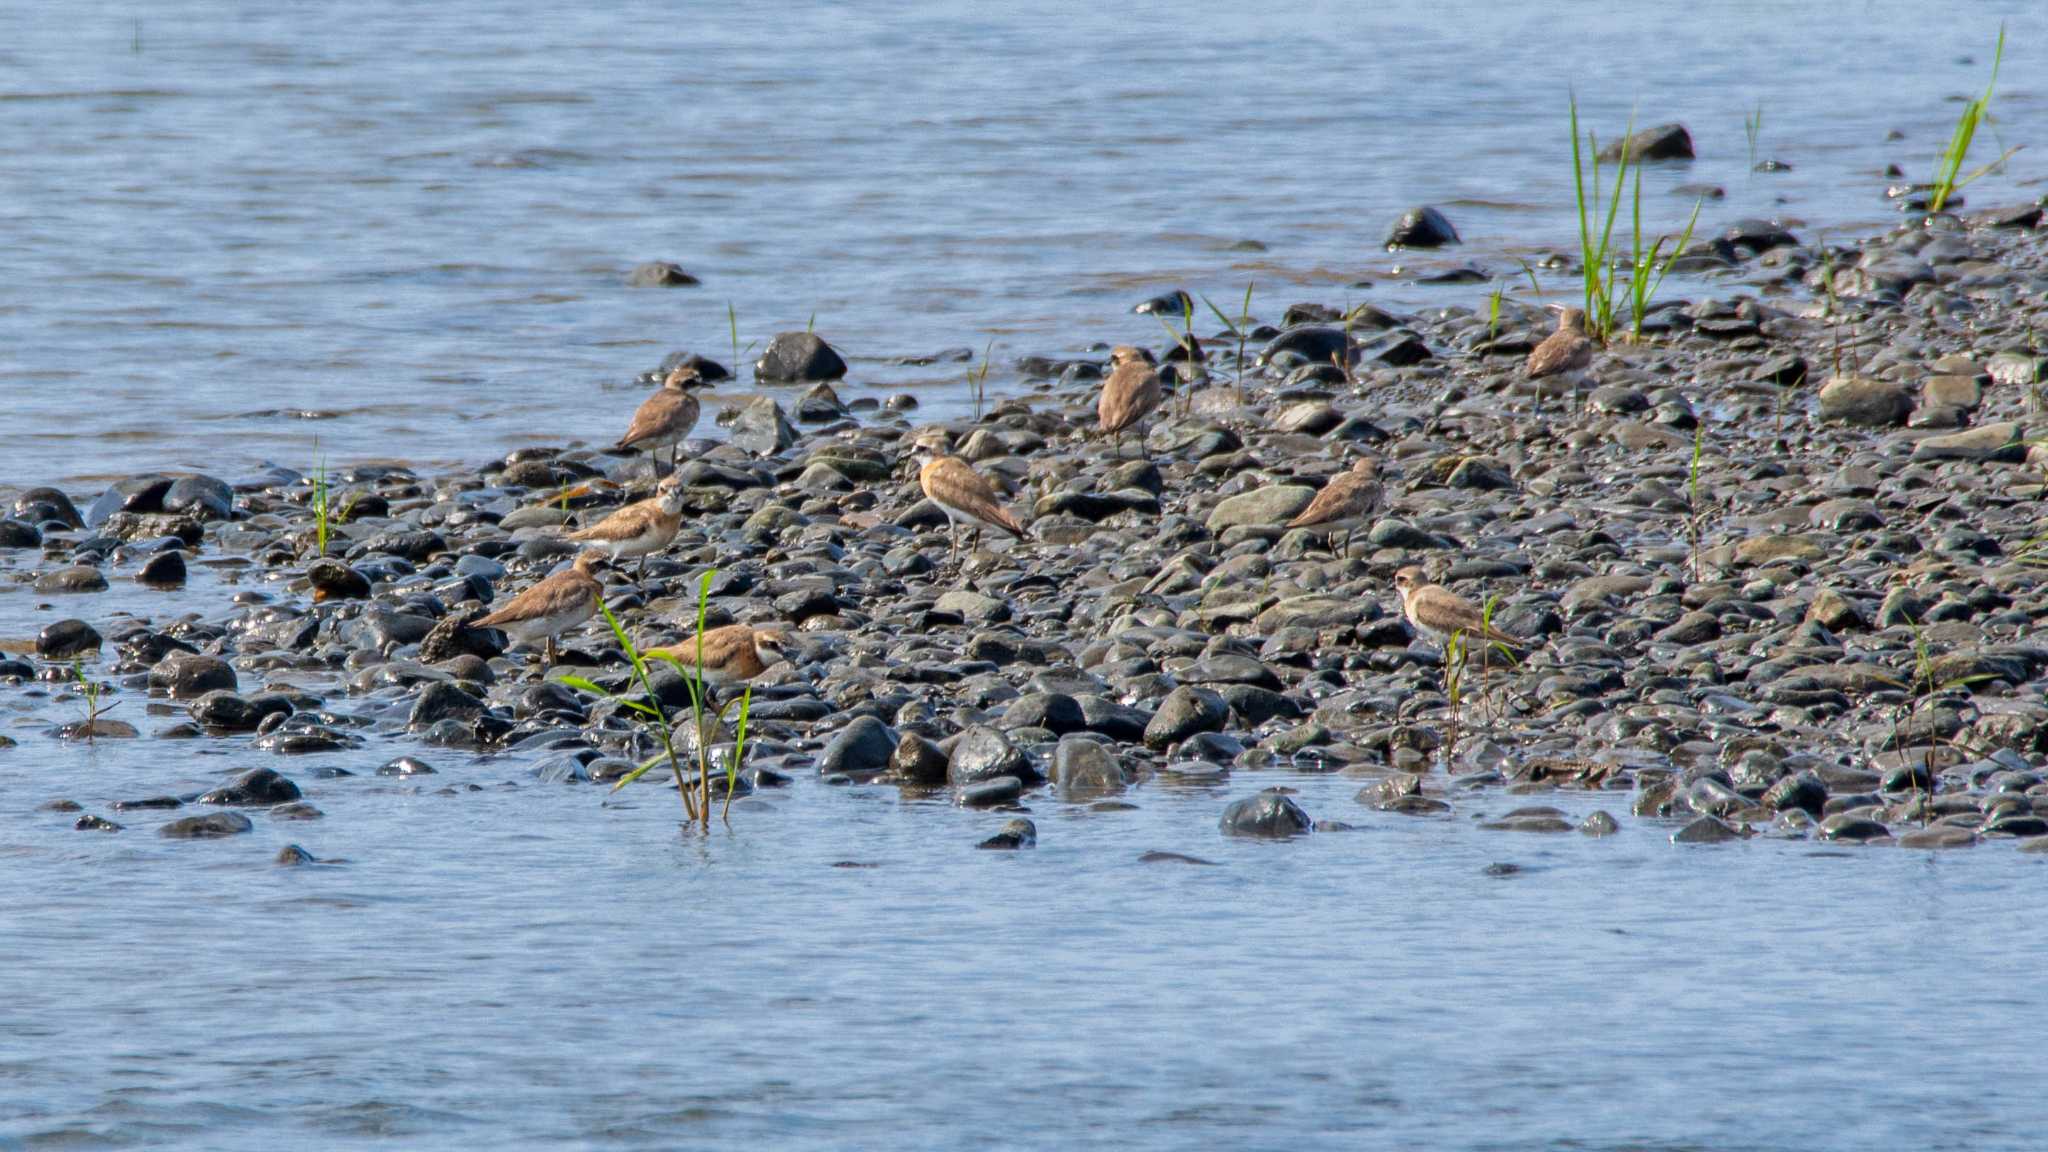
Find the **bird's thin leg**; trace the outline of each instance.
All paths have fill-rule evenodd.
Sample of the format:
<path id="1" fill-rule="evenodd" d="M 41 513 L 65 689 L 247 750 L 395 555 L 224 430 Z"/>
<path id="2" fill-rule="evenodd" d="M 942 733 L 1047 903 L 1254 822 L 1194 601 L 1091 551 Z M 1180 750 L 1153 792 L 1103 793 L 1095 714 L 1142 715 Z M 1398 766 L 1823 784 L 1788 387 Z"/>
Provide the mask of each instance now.
<path id="1" fill-rule="evenodd" d="M 957 524 L 949 518 L 948 523 L 949 547 L 949 564 L 956 564 L 958 551 Z"/>
<path id="2" fill-rule="evenodd" d="M 551 668 L 556 661 L 557 656 L 556 639 L 552 636 L 547 636 L 545 644 L 543 658 L 543 670 Z"/>

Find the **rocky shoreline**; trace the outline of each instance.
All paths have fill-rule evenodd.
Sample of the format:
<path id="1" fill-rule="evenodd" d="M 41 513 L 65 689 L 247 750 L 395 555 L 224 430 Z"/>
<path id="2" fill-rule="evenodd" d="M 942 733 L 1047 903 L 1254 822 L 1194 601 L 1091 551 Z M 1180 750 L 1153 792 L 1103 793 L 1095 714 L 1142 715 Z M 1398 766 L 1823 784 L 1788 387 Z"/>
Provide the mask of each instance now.
<path id="1" fill-rule="evenodd" d="M 786 627 L 798 655 L 757 679 L 741 790 L 872 780 L 1019 815 L 984 847 L 1030 847 L 1033 804 L 1129 805 L 1154 781 L 1220 785 L 1223 832 L 1284 838 L 1374 813 L 1439 820 L 1475 796 L 1528 798 L 1490 828 L 1603 835 L 1641 822 L 1686 843 L 1759 835 L 1940 849 L 2008 839 L 2048 852 L 2048 646 L 2035 635 L 2048 608 L 2048 453 L 2035 447 L 2047 370 L 2032 331 L 2048 308 L 2048 254 L 2033 206 L 1972 218 L 1934 217 L 1858 244 L 1811 245 L 1780 225 L 1741 223 L 1687 255 L 1687 270 L 1725 282 L 1714 300 L 1655 305 L 1641 345 L 1616 345 L 1597 358 L 1590 391 L 1531 392 L 1520 365 L 1549 327 L 1535 300 L 1507 299 L 1494 326 L 1483 301 L 1412 316 L 1297 302 L 1274 325 L 1204 333 L 1202 367 L 1167 342 L 1168 398 L 1137 452 L 1117 458 L 1092 430 L 1107 349 L 1020 362 L 1028 386 L 974 422 L 921 426 L 911 397 L 839 399 L 844 362 L 814 335 L 779 337 L 764 363 L 804 391 L 739 404 L 724 441 L 687 446 L 683 530 L 637 583 L 625 566 L 605 572 L 607 600 L 639 645 L 673 642 L 695 630 L 697 577 L 714 567 L 708 620 Z M 652 490 L 655 466 L 642 455 L 577 447 L 521 450 L 468 473 L 360 467 L 327 477 L 336 523 L 319 558 L 311 478 L 281 469 L 251 478 L 135 476 L 85 504 L 47 487 L 18 492 L 0 523 L 0 571 L 31 588 L 55 622 L 0 656 L 0 679 L 63 739 L 190 739 L 278 754 L 205 795 L 115 798 L 107 818 L 54 795 L 47 807 L 103 832 L 153 818 L 164 836 L 217 837 L 320 814 L 293 780 L 295 757 L 334 752 L 361 759 L 349 772 L 426 777 L 419 745 L 470 756 L 520 755 L 543 780 L 609 782 L 653 751 L 630 711 L 559 683 L 563 671 L 626 689 L 624 656 L 601 621 L 565 635 L 563 664 L 545 672 L 495 632 L 461 627 L 575 552 L 560 535 Z M 1389 578 L 1411 563 L 1475 601 L 1495 598 L 1494 623 L 1535 645 L 1520 663 L 1473 659 L 1451 701 L 1442 652 L 1403 621 Z M 1024 543 L 984 540 L 955 570 L 944 568 L 946 520 L 905 467 L 913 442 L 937 440 L 999 484 L 1030 532 Z M 1283 526 L 1362 453 L 1381 460 L 1388 507 L 1352 532 Z M 160 618 L 93 610 L 113 579 L 159 587 L 218 580 L 218 611 Z M 1357 777 L 1357 811 L 1305 813 L 1287 794 L 1287 771 Z M 1541 799 L 1556 788 L 1611 792 L 1613 809 L 1574 825 Z M 79 721 L 77 667 L 107 702 L 147 699 L 116 718 Z M 670 707 L 688 702 L 679 677 L 655 680 Z"/>

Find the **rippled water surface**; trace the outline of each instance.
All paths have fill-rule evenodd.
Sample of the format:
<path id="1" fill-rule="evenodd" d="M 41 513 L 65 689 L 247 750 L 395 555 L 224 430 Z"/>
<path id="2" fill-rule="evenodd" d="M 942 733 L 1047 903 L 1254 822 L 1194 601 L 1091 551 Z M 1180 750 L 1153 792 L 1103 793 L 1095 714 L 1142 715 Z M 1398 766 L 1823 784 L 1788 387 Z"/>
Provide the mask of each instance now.
<path id="1" fill-rule="evenodd" d="M 1118 812 L 1033 799 L 1041 846 L 1019 854 L 972 851 L 1005 817 L 808 780 L 736 805 L 731 830 L 679 837 L 670 795 L 540 783 L 527 759 L 478 759 L 375 736 L 365 750 L 297 759 L 146 738 L 177 720 L 123 694 L 143 739 L 76 748 L 44 732 L 72 707 L 18 691 L 1 700 L 0 930 L 0 1147 L 425 1147 L 1802 1149 L 2039 1147 L 2035 971 L 2048 939 L 2035 899 L 2048 859 L 1994 843 L 1950 856 L 1772 840 L 1680 849 L 1616 793 L 1535 800 L 1622 816 L 1618 837 L 1534 836 L 1476 827 L 1523 799 L 1493 794 L 1440 821 L 1373 813 L 1345 777 L 1240 773 L 1226 791 L 1147 784 Z M 727 358 L 726 301 L 749 341 L 815 321 L 854 361 L 849 396 L 917 390 L 934 418 L 960 400 L 959 370 L 890 360 L 995 342 L 997 359 L 1160 335 L 1130 304 L 1178 284 L 1267 312 L 1295 299 L 1477 306 L 1484 286 L 1419 287 L 1376 245 L 1404 206 L 1442 204 L 1468 244 L 1420 263 L 1511 270 L 1512 257 L 1571 247 L 1564 94 L 1575 83 L 1592 121 L 1686 120 L 1703 158 L 1646 180 L 1646 214 L 1676 228 L 1686 181 L 1724 186 L 1702 225 L 1773 212 L 1844 234 L 1887 222 L 1885 163 L 1927 174 L 1961 93 L 1981 88 L 1997 19 L 2012 27 L 1997 109 L 2005 144 L 2048 142 L 2039 94 L 2048 22 L 2035 6 L 1726 5 L 1648 16 L 1630 8 L 1133 6 L 888 8 L 803 4 L 698 11 L 657 4 L 231 5 L 169 1 L 144 6 L 25 4 L 0 12 L 1 486 L 62 481 L 84 498 L 109 474 L 374 458 L 474 463 L 522 442 L 612 438 L 639 395 L 629 378 L 680 347 Z M 283 766 L 327 817 L 211 844 L 157 839 L 162 813 L 117 814 L 127 832 L 87 835 L 41 804 L 197 791 L 253 764 Z M 1220 837 L 1220 801 L 1270 783 L 1294 786 L 1311 814 L 1359 826 L 1274 846 Z M 93 611 L 220 613 L 230 589 L 203 570 L 182 593 L 109 592 Z M 0 639 L 28 636 L 54 616 L 16 584 L 0 596 Z M 632 264 L 665 257 L 704 278 L 696 289 L 627 289 Z M 1971 194 L 1982 204 L 2037 196 L 2028 154 Z M 1762 151 L 1793 170 L 1751 177 L 1741 120 L 1763 103 Z M 366 774 L 408 749 L 441 768 L 423 785 Z M 346 863 L 285 870 L 269 860 L 288 841 Z M 1154 849 L 1212 861 L 1140 863 Z"/>
<path id="2" fill-rule="evenodd" d="M 1564 105 L 1575 84 L 1591 127 L 1677 119 L 1689 123 L 1702 159 L 1648 177 L 1647 227 L 1677 230 L 1690 204 L 1676 184 L 1720 185 L 1702 227 L 1770 213 L 1846 232 L 1890 220 L 1884 164 L 1927 179 L 1963 94 L 1981 90 L 1998 18 L 2012 22 L 1999 104 L 2001 141 L 2036 144 L 2048 14 L 2024 4 L 1974 6 L 1966 19 L 1933 6 L 1733 4 L 1651 17 L 1630 6 L 1306 6 L 1276 13 L 1248 5 L 970 6 L 761 5 L 704 12 L 660 4 L 231 5 L 168 0 L 146 5 L 25 4 L 0 13 L 0 207 L 8 275 L 0 278 L 0 381 L 11 416 L 0 429 L 0 483 L 33 483 L 178 465 L 231 473 L 263 460 L 306 469 L 317 456 L 472 462 L 524 441 L 615 438 L 638 395 L 628 380 L 679 347 L 730 358 L 726 303 L 736 306 L 743 345 L 810 321 L 854 360 L 853 395 L 909 389 L 957 406 L 966 366 L 904 367 L 890 359 L 995 344 L 997 360 L 1163 335 L 1132 303 L 1180 284 L 1229 306 L 1254 281 L 1269 318 L 1294 299 L 1478 306 L 1484 285 L 1418 288 L 1394 267 L 1463 264 L 1514 275 L 1512 256 L 1576 249 Z M 1401 209 L 1442 204 L 1469 243 L 1447 256 L 1396 259 L 1377 247 Z M 696 289 L 628 289 L 624 274 L 650 259 L 675 259 L 704 280 Z M 1792 171 L 1750 176 L 1743 117 L 1762 105 L 1761 153 Z M 1980 197 L 2010 201 L 2035 167 L 2025 154 Z"/>

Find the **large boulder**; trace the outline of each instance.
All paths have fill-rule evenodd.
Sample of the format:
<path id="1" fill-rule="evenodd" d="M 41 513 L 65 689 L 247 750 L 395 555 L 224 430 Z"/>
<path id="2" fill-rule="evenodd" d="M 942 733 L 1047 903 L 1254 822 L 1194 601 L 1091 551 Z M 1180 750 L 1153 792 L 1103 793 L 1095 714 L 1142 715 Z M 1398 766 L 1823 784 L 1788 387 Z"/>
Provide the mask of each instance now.
<path id="1" fill-rule="evenodd" d="M 1263 838 L 1286 838 L 1305 834 L 1313 830 L 1313 820 L 1295 801 L 1277 789 L 1267 789 L 1253 796 L 1234 801 L 1225 809 L 1219 824 L 1224 835 Z"/>
<path id="2" fill-rule="evenodd" d="M 775 335 L 755 366 L 755 378 L 764 383 L 809 383 L 839 379 L 846 375 L 847 365 L 836 350 L 812 332 L 786 332 Z"/>
<path id="3" fill-rule="evenodd" d="M 1601 150 L 1599 158 L 1605 162 L 1619 161 L 1625 148 L 1630 162 L 1665 160 L 1689 160 L 1695 157 L 1693 142 L 1688 130 L 1680 123 L 1667 123 L 1635 131 L 1621 140 L 1614 141 Z"/>
<path id="4" fill-rule="evenodd" d="M 1408 210 L 1395 224 L 1386 241 L 1387 248 L 1434 248 L 1461 242 L 1460 238 L 1449 220 L 1436 207 L 1420 206 Z"/>

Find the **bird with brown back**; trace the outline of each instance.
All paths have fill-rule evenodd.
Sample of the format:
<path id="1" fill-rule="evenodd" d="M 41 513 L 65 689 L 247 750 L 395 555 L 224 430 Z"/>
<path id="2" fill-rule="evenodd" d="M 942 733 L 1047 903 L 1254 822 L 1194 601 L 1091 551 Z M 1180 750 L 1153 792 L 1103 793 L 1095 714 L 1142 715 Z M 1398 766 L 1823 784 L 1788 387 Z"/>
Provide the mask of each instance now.
<path id="1" fill-rule="evenodd" d="M 1328 527 L 1332 531 L 1339 526 L 1351 526 L 1368 516 L 1381 505 L 1384 494 L 1377 459 L 1362 456 L 1351 469 L 1332 478 L 1316 495 L 1304 510 L 1287 523 L 1288 528 Z M 1347 527 L 1345 543 L 1348 551 L 1349 531 Z"/>
<path id="2" fill-rule="evenodd" d="M 1098 402 L 1098 424 L 1101 432 L 1114 438 L 1117 454 L 1121 453 L 1121 439 L 1124 432 L 1140 425 L 1161 404 L 1163 391 L 1153 356 L 1147 349 L 1131 346 L 1118 346 L 1111 351 L 1111 371 L 1103 386 Z M 1140 426 L 1139 439 L 1143 445 L 1143 434 Z"/>
<path id="3" fill-rule="evenodd" d="M 918 480 L 923 493 L 948 517 L 949 541 L 949 563 L 958 561 L 958 529 L 964 526 L 972 533 L 970 548 L 978 545 L 982 527 L 993 527 L 1021 540 L 1025 537 L 1024 527 L 1002 504 L 994 485 L 960 458 L 928 448 L 920 450 Z"/>
<path id="4" fill-rule="evenodd" d="M 1586 317 L 1583 309 L 1556 304 L 1549 306 L 1558 314 L 1557 328 L 1531 351 L 1525 365 L 1525 376 L 1536 383 L 1539 405 L 1543 379 L 1557 377 L 1570 381 L 1576 393 L 1579 388 L 1583 375 L 1592 366 L 1596 347 L 1586 331 Z"/>
<path id="5" fill-rule="evenodd" d="M 700 416 L 700 403 L 690 388 L 708 385 L 695 367 L 684 365 L 670 371 L 657 391 L 643 402 L 634 413 L 627 431 L 615 445 L 617 449 L 643 448 L 651 452 L 663 447 L 670 448 L 669 465 L 671 471 L 675 469 L 681 444 L 694 428 Z"/>
<path id="6" fill-rule="evenodd" d="M 1500 631 L 1487 623 L 1485 612 L 1478 606 L 1446 588 L 1429 582 L 1421 566 L 1409 566 L 1396 571 L 1394 585 L 1400 597 L 1404 617 L 1417 632 L 1441 646 L 1453 635 L 1461 634 L 1468 640 L 1490 645 L 1498 644 L 1512 651 L 1527 650 L 1529 642 Z"/>
<path id="7" fill-rule="evenodd" d="M 644 577 L 647 556 L 660 551 L 674 539 L 680 528 L 682 516 L 683 485 L 679 477 L 672 474 L 658 483 L 654 496 L 616 509 L 596 523 L 568 534 L 567 539 L 608 549 L 612 562 L 628 557 L 639 558 L 638 576 Z"/>
<path id="8" fill-rule="evenodd" d="M 467 623 L 467 628 L 499 628 L 515 642 L 529 645 L 545 639 L 544 666 L 552 666 L 556 658 L 556 637 L 596 616 L 602 597 L 602 584 L 593 574 L 600 555 L 587 551 L 579 554 L 569 568 L 553 573 L 487 615 Z"/>

